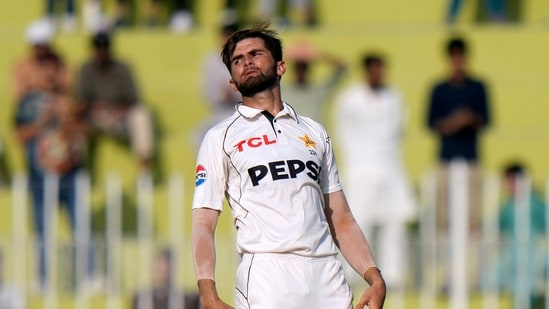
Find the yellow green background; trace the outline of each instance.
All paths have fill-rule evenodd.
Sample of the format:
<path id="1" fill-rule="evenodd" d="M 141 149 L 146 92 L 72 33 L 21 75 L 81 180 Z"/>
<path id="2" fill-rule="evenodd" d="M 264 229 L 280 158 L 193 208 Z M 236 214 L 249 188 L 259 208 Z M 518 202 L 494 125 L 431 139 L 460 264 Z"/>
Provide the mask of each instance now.
<path id="1" fill-rule="evenodd" d="M 425 108 L 431 84 L 445 75 L 444 41 L 453 33 L 463 34 L 471 43 L 470 66 L 473 72 L 488 83 L 492 106 L 493 124 L 482 137 L 482 165 L 489 173 L 496 173 L 510 158 L 526 161 L 537 186 L 542 187 L 549 172 L 549 40 L 549 2 L 542 0 L 522 1 L 522 22 L 517 24 L 475 24 L 472 1 L 467 1 L 456 26 L 450 28 L 444 24 L 445 1 L 423 0 L 391 0 L 383 1 L 323 0 L 317 2 L 320 14 L 321 25 L 313 30 L 301 28 L 281 29 L 281 37 L 286 45 L 305 38 L 319 48 L 347 59 L 351 69 L 340 88 L 361 78 L 359 57 L 368 50 L 382 51 L 388 58 L 391 83 L 403 92 L 408 113 L 402 153 L 410 176 L 416 184 L 423 174 L 436 166 L 436 139 L 426 129 L 424 123 Z M 163 28 L 153 30 L 138 26 L 117 32 L 114 45 L 117 54 L 132 64 L 141 87 L 144 100 L 156 113 L 163 133 L 159 143 L 164 171 L 182 175 L 185 182 L 185 229 L 188 233 L 191 194 L 193 190 L 195 146 L 192 140 L 194 132 L 209 113 L 201 96 L 201 61 L 205 53 L 217 47 L 217 24 L 222 1 L 204 0 L 197 2 L 198 27 L 187 35 L 175 35 Z M 11 93 L 11 76 L 15 62 L 26 54 L 27 48 L 23 35 L 26 25 L 41 16 L 43 3 L 37 0 L 3 1 L 0 5 L 0 136 L 5 143 L 7 159 L 14 172 L 25 170 L 21 150 L 14 138 L 12 127 L 14 104 Z M 136 176 L 136 163 L 128 151 L 108 141 L 101 145 L 99 153 L 99 180 L 111 172 L 120 173 L 129 195 Z M 89 36 L 83 30 L 73 34 L 58 34 L 54 43 L 74 69 L 89 55 Z M 155 191 L 155 227 L 160 243 L 167 238 L 167 187 L 162 183 Z M 9 241 L 11 227 L 11 202 L 9 188 L 0 188 L 0 240 Z M 233 260 L 220 257 L 221 294 L 230 298 L 232 294 Z M 194 288 L 188 247 L 189 233 L 181 236 L 185 259 L 181 272 L 187 279 L 180 279 L 186 287 Z M 220 221 L 220 239 L 230 239 L 232 221 L 227 211 Z M 101 181 L 94 190 L 94 211 L 100 213 L 104 194 Z M 316 81 L 327 73 L 327 68 L 320 67 L 314 70 Z M 327 108 L 324 120 L 330 132 L 330 107 Z M 114 1 L 105 1 L 106 12 L 112 12 Z M 145 0 L 140 0 L 137 12 L 141 14 Z M 67 229 L 63 217 L 61 229 L 66 237 Z M 231 253 L 231 245 L 224 244 Z M 344 151 L 354 151 L 351 146 Z"/>

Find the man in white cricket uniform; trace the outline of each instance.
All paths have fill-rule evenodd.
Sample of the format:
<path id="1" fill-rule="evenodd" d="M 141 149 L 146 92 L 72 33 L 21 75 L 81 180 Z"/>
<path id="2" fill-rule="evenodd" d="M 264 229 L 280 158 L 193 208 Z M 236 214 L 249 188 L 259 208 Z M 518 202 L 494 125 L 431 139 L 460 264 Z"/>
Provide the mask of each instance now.
<path id="1" fill-rule="evenodd" d="M 322 126 L 309 118 L 297 115 L 291 107 L 280 100 L 280 79 L 286 70 L 280 41 L 274 32 L 263 26 L 237 32 L 225 44 L 222 55 L 231 75 L 230 84 L 243 95 L 243 103 L 238 105 L 234 114 L 209 130 L 204 139 L 198 155 L 196 185 L 193 203 L 193 254 L 201 301 L 204 308 L 232 308 L 218 297 L 215 285 L 215 256 L 214 235 L 224 196 L 228 199 L 237 231 L 237 247 L 242 259 L 237 271 L 235 308 L 271 309 L 314 308 L 339 309 L 352 308 L 352 295 L 337 257 L 338 247 L 351 265 L 371 286 L 360 298 L 356 307 L 382 308 L 385 296 L 385 284 L 373 259 L 367 242 L 351 214 L 341 187 L 329 137 Z"/>
<path id="2" fill-rule="evenodd" d="M 343 91 L 337 99 L 334 122 L 337 139 L 342 149 L 343 161 L 342 177 L 353 214 L 368 239 L 373 235 L 374 228 L 379 228 L 376 246 L 379 250 L 376 256 L 384 275 L 388 288 L 400 288 L 404 284 L 406 256 L 406 224 L 415 218 L 416 208 L 413 194 L 402 163 L 400 146 L 403 127 L 403 106 L 400 94 L 392 88 L 385 85 L 385 64 L 380 55 L 368 54 L 363 59 L 365 79 Z"/>

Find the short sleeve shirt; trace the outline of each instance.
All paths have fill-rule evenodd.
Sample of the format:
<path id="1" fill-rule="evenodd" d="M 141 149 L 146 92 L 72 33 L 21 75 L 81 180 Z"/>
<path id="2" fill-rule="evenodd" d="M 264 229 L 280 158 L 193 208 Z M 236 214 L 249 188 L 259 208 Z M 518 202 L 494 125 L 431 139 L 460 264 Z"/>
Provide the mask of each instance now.
<path id="1" fill-rule="evenodd" d="M 337 249 L 330 235 L 329 227 L 324 214 L 324 202 L 323 195 L 341 190 L 338 173 L 330 139 L 325 130 L 320 124 L 306 117 L 298 116 L 290 106 L 284 103 L 283 110 L 273 117 L 260 110 L 240 104 L 236 107 L 237 111 L 230 117 L 208 131 L 199 150 L 196 171 L 196 184 L 192 208 L 209 208 L 221 211 L 225 195 L 229 203 L 237 230 L 237 248 L 240 253 L 292 253 L 305 256 L 319 256 L 336 255 Z"/>

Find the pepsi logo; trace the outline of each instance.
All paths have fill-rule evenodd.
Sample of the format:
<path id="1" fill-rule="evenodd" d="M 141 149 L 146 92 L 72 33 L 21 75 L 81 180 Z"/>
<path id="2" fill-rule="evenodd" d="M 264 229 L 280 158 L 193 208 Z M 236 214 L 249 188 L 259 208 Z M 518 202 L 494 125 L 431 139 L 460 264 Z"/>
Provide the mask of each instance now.
<path id="1" fill-rule="evenodd" d="M 198 186 L 202 184 L 206 181 L 207 176 L 207 172 L 205 168 L 201 165 L 198 165 L 196 169 L 196 175 L 195 186 Z"/>

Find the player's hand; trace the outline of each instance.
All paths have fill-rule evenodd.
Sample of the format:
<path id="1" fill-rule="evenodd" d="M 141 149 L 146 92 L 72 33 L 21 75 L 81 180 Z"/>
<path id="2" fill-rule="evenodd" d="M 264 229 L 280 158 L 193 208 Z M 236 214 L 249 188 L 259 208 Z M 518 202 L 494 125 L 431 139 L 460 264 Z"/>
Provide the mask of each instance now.
<path id="1" fill-rule="evenodd" d="M 383 278 L 378 268 L 376 267 L 370 267 L 366 272 L 363 277 L 371 285 L 362 295 L 359 301 L 355 307 L 355 309 L 362 309 L 366 306 L 370 309 L 379 309 L 383 308 L 385 298 L 386 294 L 386 286 Z"/>
<path id="2" fill-rule="evenodd" d="M 200 299 L 203 309 L 234 309 L 233 307 L 227 304 L 221 300 L 218 296 L 215 285 L 215 281 L 208 279 L 199 279 L 198 282 L 199 291 L 200 295 Z"/>
<path id="3" fill-rule="evenodd" d="M 383 283 L 381 284 L 374 284 L 363 293 L 359 301 L 355 307 L 355 309 L 362 309 L 366 306 L 370 309 L 379 309 L 383 308 L 386 292 L 385 284 Z"/>

